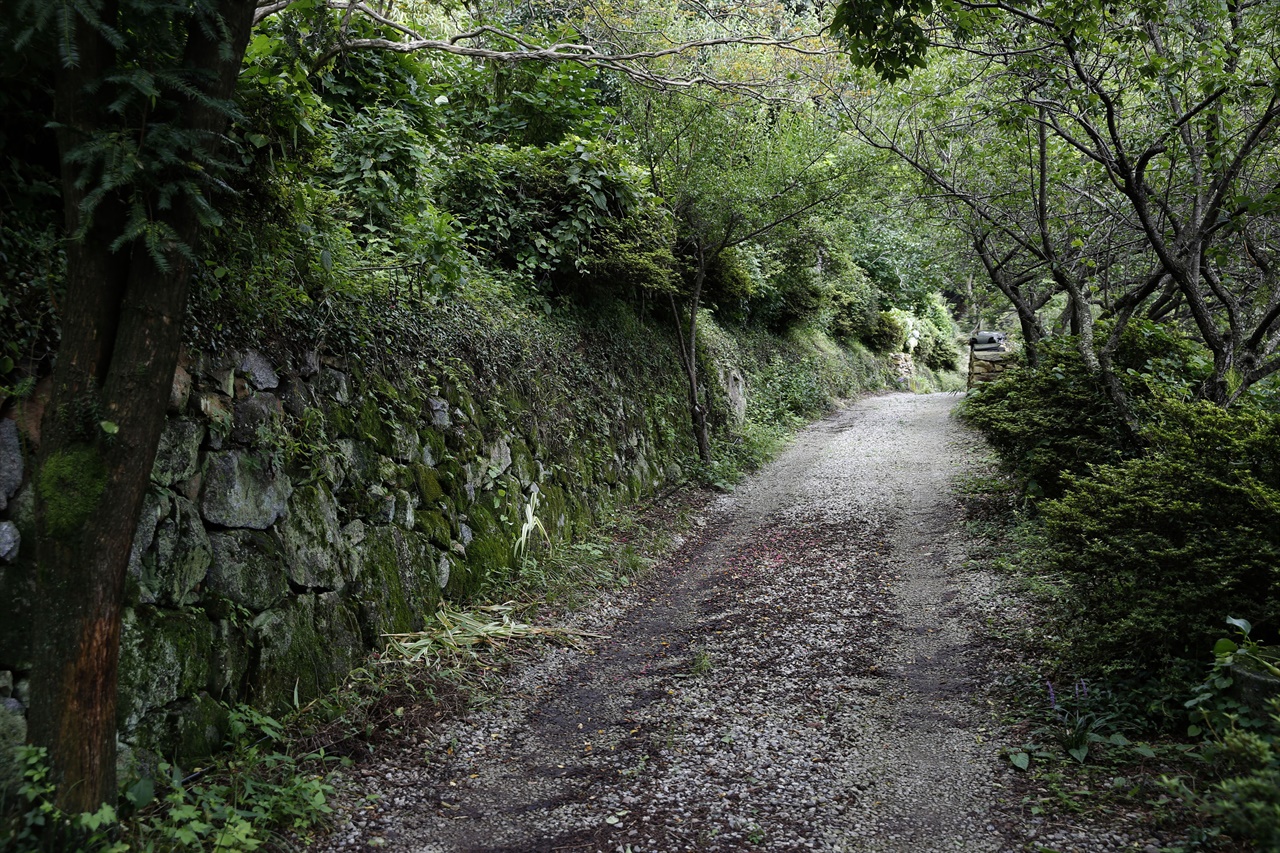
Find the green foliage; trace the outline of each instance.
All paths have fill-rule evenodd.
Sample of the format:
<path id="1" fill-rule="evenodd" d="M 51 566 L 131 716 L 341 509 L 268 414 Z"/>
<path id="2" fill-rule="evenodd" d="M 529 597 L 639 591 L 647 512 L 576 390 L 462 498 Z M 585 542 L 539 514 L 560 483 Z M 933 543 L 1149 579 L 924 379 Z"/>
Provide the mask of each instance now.
<path id="1" fill-rule="evenodd" d="M 759 312 L 767 327 L 778 333 L 815 321 L 823 305 L 825 294 L 819 264 L 819 245 L 802 236 L 784 243 L 776 253 L 767 285 L 767 301 L 763 300 Z"/>
<path id="2" fill-rule="evenodd" d="M 1280 714 L 1280 707 L 1272 715 L 1268 731 L 1264 734 L 1232 728 L 1222 736 L 1222 749 L 1235 768 L 1235 773 L 1216 783 L 1205 793 L 1198 796 L 1186 788 L 1177 789 L 1210 818 L 1218 823 L 1234 837 L 1252 841 L 1261 849 L 1277 849 L 1280 845 Z"/>
<path id="3" fill-rule="evenodd" d="M 861 0 L 844 0 L 836 8 L 831 25 L 832 31 L 850 53 L 855 64 L 872 69 L 887 82 L 905 79 L 914 68 L 923 67 L 930 41 L 922 25 L 922 18 L 934 10 L 933 0 L 876 0 L 872 3 Z"/>
<path id="4" fill-rule="evenodd" d="M 125 791 L 118 810 L 107 804 L 93 814 L 67 815 L 53 805 L 54 788 L 48 777 L 43 748 L 22 747 L 25 781 L 20 790 L 22 803 L 7 816 L 12 840 L 4 849 L 19 853 L 73 850 L 100 853 L 205 850 L 239 853 L 261 849 L 283 831 L 303 833 L 321 824 L 332 811 L 327 801 L 334 791 L 326 779 L 328 760 L 322 752 L 298 758 L 288 753 L 288 740 L 281 722 L 248 707 L 232 708 L 229 752 L 208 769 L 186 776 L 179 768 L 160 762 L 154 776 L 137 777 Z"/>
<path id="5" fill-rule="evenodd" d="M 1224 411 L 1210 404 L 1164 403 L 1159 421 L 1146 432 L 1151 446 L 1142 457 L 1096 466 L 1089 476 L 1068 476 L 1062 497 L 1041 506 L 1050 538 L 1049 564 L 1068 579 L 1075 627 L 1071 653 L 1095 664 L 1126 671 L 1160 670 L 1170 659 L 1190 657 L 1212 640 L 1223 611 L 1252 613 L 1269 633 L 1280 627 L 1280 532 L 1274 523 L 1280 504 L 1280 416 L 1244 411 Z"/>
<path id="6" fill-rule="evenodd" d="M 977 387 L 963 406 L 966 419 L 981 429 L 994 448 L 1019 473 L 1028 494 L 1054 496 L 1062 494 L 1064 474 L 1084 474 L 1090 465 L 1116 462 L 1137 452 L 1109 401 L 1077 352 L 1074 339 L 1063 337 L 1043 341 L 1040 348 L 1041 363 L 1037 369 L 1021 367 L 1006 371 L 998 380 Z"/>
<path id="7" fill-rule="evenodd" d="M 93 92 L 93 106 L 75 118 L 83 132 L 63 157 L 84 194 L 79 205 L 79 237 L 87 234 L 100 207 L 107 203 L 112 251 L 140 243 L 160 270 L 169 270 L 176 256 L 192 257 L 194 247 L 185 244 L 169 220 L 168 211 L 186 205 L 205 228 L 219 225 L 222 219 L 205 194 L 219 184 L 229 165 L 214 155 L 206 132 L 187 123 L 183 106 L 194 100 L 206 107 L 233 116 L 235 106 L 203 94 L 210 68 L 194 67 L 187 56 L 187 33 L 200 32 L 225 38 L 228 32 L 216 3 L 160 0 L 127 0 L 108 18 L 85 4 L 19 3 L 0 27 L 0 38 L 40 68 L 24 68 L 24 76 L 51 78 L 49 64 L 59 62 L 66 68 L 79 67 L 83 46 L 76 41 L 76 25 L 81 21 L 108 45 L 114 59 L 100 79 L 83 81 Z"/>
<path id="8" fill-rule="evenodd" d="M 1273 691 L 1276 683 L 1275 650 L 1264 650 L 1251 635 L 1252 625 L 1245 619 L 1229 617 L 1226 621 L 1236 629 L 1236 640 L 1223 637 L 1214 644 L 1215 661 L 1207 681 L 1196 689 L 1197 695 L 1185 704 L 1191 711 L 1192 724 L 1187 731 L 1192 736 L 1205 735 L 1204 753 L 1219 776 L 1213 784 L 1196 789 L 1181 778 L 1163 779 L 1161 784 L 1175 795 L 1184 798 L 1214 824 L 1238 839 L 1248 839 L 1263 849 L 1275 849 L 1280 840 L 1280 695 L 1264 699 L 1244 687 L 1249 681 L 1268 678 Z"/>
<path id="9" fill-rule="evenodd" d="M 911 331 L 910 317 L 900 310 L 882 311 L 876 316 L 875 323 L 866 339 L 867 344 L 877 353 L 891 353 L 902 352 L 908 341 Z"/>
<path id="10" fill-rule="evenodd" d="M 956 346 L 958 330 L 949 310 L 939 293 L 930 293 L 923 305 L 917 309 L 917 326 L 919 338 L 916 350 L 917 360 L 934 370 L 949 371 L 958 369 L 958 354 Z"/>
<path id="11" fill-rule="evenodd" d="M 539 147 L 559 144 L 569 137 L 594 138 L 603 136 L 616 111 L 604 104 L 614 83 L 597 70 L 570 63 L 524 63 L 512 66 L 471 63 L 453 63 L 447 69 L 446 97 L 440 111 L 451 135 L 461 149 L 476 144 L 504 144 L 516 148 L 528 146 Z"/>
<path id="12" fill-rule="evenodd" d="M 874 333 L 879 316 L 876 310 L 880 297 L 867 273 L 859 266 L 851 261 L 839 265 L 827 279 L 829 316 L 826 323 L 834 337 L 847 344 L 856 341 L 869 341 Z"/>
<path id="13" fill-rule="evenodd" d="M 638 259 L 632 281 L 646 287 L 665 288 L 670 277 L 662 268 L 668 234 L 643 177 L 618 146 L 602 141 L 572 137 L 547 148 L 510 148 L 504 145 L 478 146 L 458 155 L 449 165 L 440 185 L 441 203 L 457 217 L 470 241 L 500 266 L 540 282 L 559 283 L 593 275 L 592 263 L 605 261 L 596 241 L 637 253 Z M 614 251 L 611 263 L 617 263 L 619 255 Z"/>

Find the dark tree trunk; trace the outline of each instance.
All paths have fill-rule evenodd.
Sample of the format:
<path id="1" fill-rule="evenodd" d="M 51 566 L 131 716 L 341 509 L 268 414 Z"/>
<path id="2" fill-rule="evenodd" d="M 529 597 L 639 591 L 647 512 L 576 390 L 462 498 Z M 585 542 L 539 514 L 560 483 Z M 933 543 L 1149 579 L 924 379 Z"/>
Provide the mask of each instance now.
<path id="1" fill-rule="evenodd" d="M 708 413 L 699 396 L 698 389 L 697 348 L 697 317 L 700 305 L 700 295 L 709 262 L 704 247 L 698 246 L 697 251 L 697 263 L 693 285 L 686 306 L 689 314 L 687 332 L 682 319 L 680 309 L 673 295 L 671 299 L 673 313 L 676 321 L 680 356 L 687 383 L 692 427 L 700 458 L 703 463 L 710 463 L 711 459 Z"/>
<path id="2" fill-rule="evenodd" d="M 118 662 L 124 583 L 129 553 L 159 440 L 179 349 L 190 274 L 187 258 L 172 245 L 164 269 L 137 243 L 113 253 L 109 247 L 120 226 L 119 205 L 106 201 L 82 237 L 68 241 L 66 294 L 62 316 L 62 342 L 54 369 L 51 396 L 42 424 L 36 466 L 37 576 L 40 606 L 35 636 L 29 736 L 34 745 L 46 747 L 61 809 L 90 812 L 116 796 L 115 759 Z M 112 127 L 87 86 L 109 74 L 115 61 L 110 49 L 91 27 L 81 24 L 76 35 L 81 62 L 61 72 L 57 81 L 59 144 L 64 160 L 62 184 L 68 235 L 80 233 L 82 192 L 65 154 L 88 136 Z M 231 43 L 207 37 L 203 28 L 192 26 L 183 65 L 212 72 L 206 94 L 224 100 L 232 94 L 252 24 L 254 0 L 221 0 L 219 6 Z M 180 105 L 182 125 L 217 138 L 226 127 L 226 113 L 195 100 Z M 200 223 L 194 210 L 183 204 L 161 214 L 178 242 L 195 245 Z"/>

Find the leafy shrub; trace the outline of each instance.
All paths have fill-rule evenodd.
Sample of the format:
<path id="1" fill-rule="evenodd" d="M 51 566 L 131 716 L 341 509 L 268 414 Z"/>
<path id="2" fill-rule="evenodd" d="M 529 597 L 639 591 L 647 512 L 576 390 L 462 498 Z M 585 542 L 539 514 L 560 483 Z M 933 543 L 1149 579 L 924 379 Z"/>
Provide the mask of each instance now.
<path id="1" fill-rule="evenodd" d="M 817 246 L 803 239 L 789 241 L 778 254 L 769 282 L 769 300 L 761 312 L 761 317 L 769 328 L 777 333 L 812 322 L 823 305 L 824 289 L 816 258 Z"/>
<path id="2" fill-rule="evenodd" d="M 881 353 L 890 353 L 901 352 L 906 345 L 911 329 L 906 315 L 898 311 L 883 311 L 877 316 L 875 324 L 869 335 L 865 340 L 867 344 L 873 351 Z"/>
<path id="3" fill-rule="evenodd" d="M 13 803 L 0 826 L 8 833 L 4 849 L 29 853 L 70 850 L 118 853 L 129 851 L 252 851 L 261 848 L 281 830 L 305 833 L 324 823 L 333 811 L 327 800 L 335 793 L 327 775 L 334 760 L 320 752 L 300 758 L 289 753 L 290 743 L 280 722 L 246 706 L 232 708 L 230 751 L 204 770 L 187 775 L 167 763 L 158 764 L 156 775 L 137 778 L 123 793 L 119 810 L 106 803 L 93 813 L 67 814 L 52 802 L 55 791 L 45 760 L 44 747 L 20 747 L 19 758 L 25 772 L 19 802 Z"/>
<path id="4" fill-rule="evenodd" d="M 1264 850 L 1280 849 L 1280 748 L 1280 714 L 1273 714 L 1269 735 L 1235 729 L 1224 735 L 1224 748 L 1234 764 L 1236 772 L 1212 786 L 1206 793 L 1195 799 L 1201 810 L 1237 838 L 1250 840 Z M 1186 796 L 1191 792 L 1183 790 L 1179 792 Z"/>
<path id="5" fill-rule="evenodd" d="M 602 135 L 616 111 L 602 103 L 609 95 L 610 80 L 595 69 L 568 63 L 525 63 L 510 65 L 451 62 L 446 67 L 447 97 L 440 108 L 450 135 L 466 145 L 500 143 L 515 147 L 556 145 L 570 136 L 592 138 Z"/>
<path id="6" fill-rule="evenodd" d="M 1074 338 L 1062 337 L 1043 341 L 1040 346 L 1040 365 L 1035 369 L 1020 367 L 1005 372 L 998 380 L 975 387 L 962 409 L 967 420 L 977 426 L 1009 465 L 1017 471 L 1028 495 L 1060 496 L 1065 474 L 1084 474 L 1092 464 L 1116 463 L 1137 451 L 1103 389 L 1087 369 L 1079 353 Z"/>
<path id="7" fill-rule="evenodd" d="M 552 284 L 574 281 L 576 276 L 590 274 L 593 242 L 606 236 L 618 245 L 631 245 L 654 258 L 660 257 L 667 235 L 653 209 L 657 203 L 639 169 L 627 160 L 621 148 L 606 142 L 573 137 L 548 148 L 511 148 L 501 145 L 479 146 L 458 156 L 448 167 L 440 187 L 440 202 L 458 218 L 471 242 L 500 266 Z M 665 278 L 652 283 L 656 288 L 667 285 Z"/>
<path id="8" fill-rule="evenodd" d="M 829 318 L 826 324 L 835 338 L 846 343 L 867 339 L 875 330 L 878 317 L 876 310 L 879 298 L 871 279 L 862 268 L 850 261 L 828 279 L 828 306 Z"/>
<path id="9" fill-rule="evenodd" d="M 1125 427 L 1097 377 L 1088 370 L 1078 350 L 1076 337 L 1060 336 L 1040 342 L 1040 364 L 1034 369 L 1023 365 L 975 389 L 963 407 L 965 418 L 981 429 L 991 444 L 1022 479 L 1027 495 L 1057 497 L 1062 493 L 1065 475 L 1084 475 L 1091 465 L 1113 464 L 1138 455 L 1142 448 Z M 1133 405 L 1141 417 L 1154 417 L 1154 406 L 1160 401 L 1184 400 L 1207 368 L 1203 354 L 1187 340 L 1154 323 L 1133 322 L 1127 328 L 1115 358 L 1116 369 Z M 1099 323 L 1098 336 L 1106 335 L 1106 325 Z"/>
<path id="10" fill-rule="evenodd" d="M 1190 657 L 1210 644 L 1225 612 L 1250 614 L 1272 635 L 1280 626 L 1280 527 L 1274 523 L 1280 511 L 1280 416 L 1248 411 L 1226 411 L 1207 403 L 1165 403 L 1159 421 L 1145 433 L 1151 447 L 1144 456 L 1094 468 L 1090 476 L 1069 476 L 1063 496 L 1041 506 L 1050 543 L 1048 560 L 1070 583 L 1075 655 L 1112 669 L 1157 670 L 1173 659 Z"/>
<path id="11" fill-rule="evenodd" d="M 933 370 L 956 370 L 958 366 L 958 356 L 956 345 L 958 330 L 949 310 L 939 293 L 934 292 L 930 294 L 916 310 L 919 339 L 917 347 L 917 359 Z"/>

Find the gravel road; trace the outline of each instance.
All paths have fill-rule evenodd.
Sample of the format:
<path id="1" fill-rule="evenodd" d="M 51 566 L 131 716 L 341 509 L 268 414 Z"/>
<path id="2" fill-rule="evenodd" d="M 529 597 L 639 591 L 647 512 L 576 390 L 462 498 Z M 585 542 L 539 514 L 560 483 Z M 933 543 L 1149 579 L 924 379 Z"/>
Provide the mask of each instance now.
<path id="1" fill-rule="evenodd" d="M 770 465 L 711 506 L 694 534 L 644 582 L 586 607 L 574 620 L 577 628 L 609 636 L 584 649 L 555 648 L 512 671 L 502 698 L 437 734 L 432 742 L 361 768 L 354 780 L 364 792 L 381 794 L 380 807 L 350 813 L 323 846 L 331 850 L 464 851 L 795 851 L 997 851 L 1013 848 L 990 809 L 1000 800 L 1008 770 L 995 748 L 995 726 L 981 693 L 987 666 L 975 628 L 998 600 L 995 579 L 965 566 L 966 544 L 948 482 L 968 466 L 976 443 L 950 416 L 956 396 L 895 394 L 869 398 L 810 427 Z"/>

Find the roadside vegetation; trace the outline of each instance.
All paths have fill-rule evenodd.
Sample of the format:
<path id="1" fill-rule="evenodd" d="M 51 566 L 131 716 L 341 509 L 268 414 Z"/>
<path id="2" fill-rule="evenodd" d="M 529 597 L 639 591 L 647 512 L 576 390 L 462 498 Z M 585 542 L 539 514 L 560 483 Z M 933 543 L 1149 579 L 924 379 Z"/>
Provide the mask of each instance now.
<path id="1" fill-rule="evenodd" d="M 129 548 L 179 349 L 221 351 L 256 342 L 340 353 L 393 380 L 415 369 L 487 387 L 569 349 L 606 361 L 631 347 L 639 376 L 671 375 L 660 400 L 691 481 L 725 489 L 834 399 L 873 388 L 915 385 L 884 362 L 912 354 L 917 384 L 956 389 L 960 328 L 998 326 L 1016 336 L 1022 365 L 974 392 L 963 408 L 1008 467 L 996 520 L 1005 561 L 1036 595 L 1045 620 L 1029 641 L 1038 658 L 1024 685 L 1029 741 L 1008 753 L 1012 765 L 1050 778 L 1076 765 L 1105 767 L 1115 791 L 1201 822 L 1189 845 L 1280 844 L 1280 739 L 1273 648 L 1280 644 L 1280 289 L 1276 282 L 1280 26 L 1273 4 L 918 2 L 758 5 L 729 12 L 671 4 L 443 6 L 123 0 L 100 20 L 99 4 L 19 2 L 0 22 L 4 214 L 0 215 L 0 416 L 38 399 L 54 412 L 35 466 L 52 486 L 35 495 L 44 608 L 36 625 L 32 738 L 46 753 L 27 750 L 9 837 L 32 849 L 124 845 L 132 849 L 256 849 L 276 827 L 305 835 L 324 816 L 325 765 L 344 756 L 322 735 L 288 738 L 279 722 L 241 708 L 220 769 L 127 780 L 119 809 L 114 804 L 114 656 L 83 708 L 68 667 L 85 623 L 119 624 Z M 634 577 L 644 560 L 614 540 L 547 545 L 532 513 L 513 537 L 517 568 L 449 607 L 533 606 Z M 377 678 L 354 682 L 362 704 L 323 711 L 357 728 L 385 726 L 412 694 L 467 702 L 454 680 L 417 675 L 389 688 Z M 752 385 L 745 413 L 737 413 L 709 365 L 728 354 Z M 496 639 L 538 624 L 519 609 L 467 625 Z M 302 455 L 323 453 L 323 433 L 300 421 L 281 446 Z M 147 311 L 127 311 L 126 292 L 145 286 Z M 1028 808 L 1079 808 L 1069 791 Z"/>

